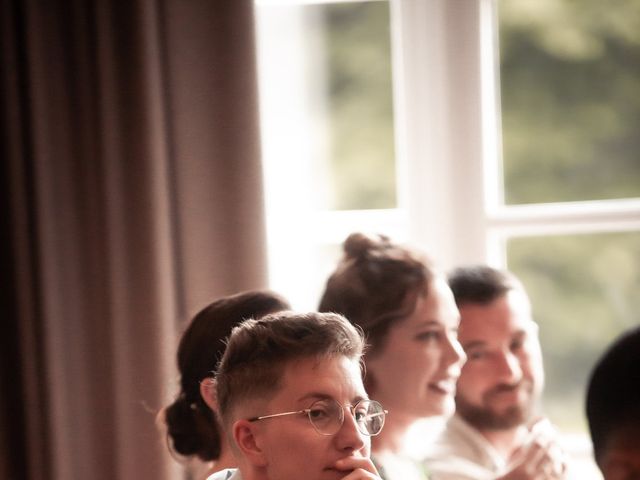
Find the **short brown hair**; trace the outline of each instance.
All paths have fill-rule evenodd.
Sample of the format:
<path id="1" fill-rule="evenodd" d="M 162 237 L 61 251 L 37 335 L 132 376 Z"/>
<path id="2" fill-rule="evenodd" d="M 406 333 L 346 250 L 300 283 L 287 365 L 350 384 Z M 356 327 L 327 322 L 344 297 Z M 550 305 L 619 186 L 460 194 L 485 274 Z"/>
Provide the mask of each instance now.
<path id="1" fill-rule="evenodd" d="M 222 417 L 226 424 L 231 420 L 231 409 L 240 401 L 267 398 L 276 393 L 280 387 L 281 378 L 286 364 L 292 361 L 312 357 L 320 358 L 342 356 L 359 361 L 363 353 L 364 345 L 363 335 L 341 315 L 326 313 L 297 313 L 289 311 L 268 315 L 258 320 L 248 320 L 233 329 L 224 354 L 216 372 L 218 401 Z"/>
<path id="2" fill-rule="evenodd" d="M 374 354 L 383 346 L 386 335 L 391 325 L 405 318 L 414 311 L 418 295 L 425 295 L 430 282 L 435 274 L 431 262 L 424 254 L 408 247 L 393 243 L 384 235 L 368 236 L 361 233 L 352 233 L 343 243 L 344 255 L 337 267 L 326 283 L 325 290 L 318 307 L 319 311 L 340 313 L 364 331 L 371 349 L 369 354 Z"/>
<path id="3" fill-rule="evenodd" d="M 524 291 L 524 288 L 519 280 L 513 274 L 506 270 L 502 270 L 491 267 L 487 265 L 472 265 L 459 267 L 450 272 L 448 276 L 448 282 L 453 294 L 458 307 L 467 304 L 474 304 L 487 305 L 491 303 L 495 300 L 502 297 L 508 292 L 516 289 Z"/>

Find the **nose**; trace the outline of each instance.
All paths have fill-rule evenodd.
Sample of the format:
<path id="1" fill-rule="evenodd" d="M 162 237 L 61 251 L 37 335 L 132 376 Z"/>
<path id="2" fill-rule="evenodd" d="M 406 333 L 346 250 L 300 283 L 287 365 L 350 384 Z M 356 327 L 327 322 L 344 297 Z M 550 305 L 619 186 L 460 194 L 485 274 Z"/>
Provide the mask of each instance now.
<path id="1" fill-rule="evenodd" d="M 510 351 L 505 351 L 498 355 L 495 367 L 495 371 L 502 381 L 511 384 L 515 384 L 519 382 L 523 376 L 523 372 L 521 367 L 519 358 Z"/>
<path id="2" fill-rule="evenodd" d="M 447 335 L 445 348 L 444 361 L 448 367 L 457 367 L 458 373 L 462 366 L 466 361 L 467 357 L 461 345 L 458 341 L 456 336 L 452 334 Z"/>
<path id="3" fill-rule="evenodd" d="M 339 430 L 333 437 L 339 450 L 348 452 L 361 450 L 370 443 L 370 437 L 359 432 L 356 421 L 349 407 L 345 406 L 344 409 L 344 420 Z"/>

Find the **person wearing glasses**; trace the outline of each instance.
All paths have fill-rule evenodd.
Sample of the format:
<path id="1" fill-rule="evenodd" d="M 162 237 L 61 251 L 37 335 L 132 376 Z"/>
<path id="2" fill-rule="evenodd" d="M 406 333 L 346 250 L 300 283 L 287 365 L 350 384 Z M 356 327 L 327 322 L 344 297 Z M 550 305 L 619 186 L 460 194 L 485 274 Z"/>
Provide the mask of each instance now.
<path id="1" fill-rule="evenodd" d="M 369 399 L 363 385 L 360 362 L 364 346 L 363 337 L 343 316 L 329 313 L 297 313 L 288 311 L 272 314 L 257 320 L 247 320 L 233 330 L 215 375 L 217 400 L 226 433 L 238 460 L 238 468 L 221 471 L 210 476 L 208 480 L 381 480 L 369 456 L 371 437 L 380 434 L 385 422 L 386 412 L 378 402 Z"/>
<path id="2" fill-rule="evenodd" d="M 586 414 L 596 462 L 602 473 L 605 480 L 636 480 L 640 478 L 640 329 L 636 326 L 628 330 L 615 339 L 598 360 L 591 373 L 588 382 L 586 400 Z"/>
<path id="3" fill-rule="evenodd" d="M 213 371 L 225 348 L 225 341 L 234 326 L 249 318 L 259 318 L 267 314 L 290 309 L 288 301 L 275 292 L 267 290 L 249 290 L 217 299 L 198 312 L 188 324 L 181 337 L 177 352 L 177 364 L 180 376 L 180 388 L 173 402 L 159 412 L 157 422 L 167 436 L 167 443 L 172 454 L 186 469 L 195 480 L 202 480 L 215 471 L 236 465 L 236 461 L 220 429 L 214 390 Z"/>
<path id="4" fill-rule="evenodd" d="M 384 480 L 423 480 L 429 476 L 423 465 L 410 457 L 415 454 L 414 427 L 424 419 L 451 415 L 454 410 L 455 387 L 465 356 L 457 340 L 459 316 L 452 293 L 444 278 L 421 252 L 392 242 L 384 235 L 368 236 L 361 233 L 352 233 L 343 244 L 344 255 L 327 282 L 319 306 L 320 311 L 340 313 L 364 331 L 369 345 L 364 358 L 366 370 L 365 387 L 368 393 L 383 403 L 390 413 L 384 432 L 373 439 L 372 458 Z"/>

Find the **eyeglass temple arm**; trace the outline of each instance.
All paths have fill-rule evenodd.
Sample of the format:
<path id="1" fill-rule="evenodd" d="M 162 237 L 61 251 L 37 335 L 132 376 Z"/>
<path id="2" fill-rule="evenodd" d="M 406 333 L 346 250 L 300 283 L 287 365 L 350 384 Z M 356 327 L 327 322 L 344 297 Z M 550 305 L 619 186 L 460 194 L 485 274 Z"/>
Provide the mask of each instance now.
<path id="1" fill-rule="evenodd" d="M 247 421 L 252 422 L 258 421 L 264 419 L 277 417 L 290 415 L 297 414 L 307 413 L 311 410 L 307 409 L 302 409 L 304 410 L 286 412 L 256 417 L 254 417 L 247 419 Z"/>

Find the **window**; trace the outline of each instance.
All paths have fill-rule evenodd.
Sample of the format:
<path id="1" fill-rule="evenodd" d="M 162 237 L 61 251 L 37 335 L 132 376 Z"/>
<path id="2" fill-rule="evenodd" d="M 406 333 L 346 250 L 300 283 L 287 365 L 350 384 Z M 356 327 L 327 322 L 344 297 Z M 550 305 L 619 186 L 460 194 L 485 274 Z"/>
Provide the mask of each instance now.
<path id="1" fill-rule="evenodd" d="M 494 241 L 503 247 L 507 266 L 523 280 L 530 294 L 540 331 L 547 373 L 544 408 L 563 432 L 585 432 L 584 395 L 588 375 L 601 352 L 620 332 L 639 323 L 637 289 L 640 284 L 640 156 L 638 146 L 640 125 L 640 6 L 637 2 L 622 0 L 614 7 L 595 1 L 572 2 L 567 0 L 536 2 L 498 0 L 497 13 L 500 43 L 500 81 L 504 185 L 501 225 L 494 229 Z"/>
<path id="2" fill-rule="evenodd" d="M 325 279 L 337 261 L 341 241 L 354 230 L 376 231 L 423 246 L 445 269 L 461 264 L 486 262 L 513 270 L 526 284 L 539 322 L 548 378 L 544 407 L 573 439 L 576 452 L 589 458 L 582 401 L 587 372 L 600 351 L 619 331 L 639 321 L 637 293 L 640 279 L 640 4 L 632 0 L 618 0 L 614 7 L 597 0 L 532 2 L 527 0 L 331 1 L 257 0 L 257 9 L 271 286 L 290 297 L 295 308 L 315 309 Z"/>
<path id="3" fill-rule="evenodd" d="M 257 1 L 257 21 L 264 161 L 267 198 L 267 216 L 270 253 L 270 277 L 272 287 L 286 293 L 298 308 L 311 309 L 316 307 L 322 285 L 339 254 L 341 241 L 354 229 L 393 231 L 394 236 L 402 236 L 404 222 L 400 204 L 395 150 L 390 27 L 390 4 L 386 1 L 330 2 L 297 2 L 274 0 Z"/>

